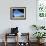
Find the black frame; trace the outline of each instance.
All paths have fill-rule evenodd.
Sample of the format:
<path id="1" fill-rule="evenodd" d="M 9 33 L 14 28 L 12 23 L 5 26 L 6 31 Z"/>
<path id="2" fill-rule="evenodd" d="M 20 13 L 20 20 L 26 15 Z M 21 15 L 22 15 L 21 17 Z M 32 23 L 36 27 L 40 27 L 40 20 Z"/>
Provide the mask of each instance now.
<path id="1" fill-rule="evenodd" d="M 11 7 L 10 10 L 10 19 L 13 20 L 25 20 L 26 18 L 26 7 Z M 19 9 L 24 9 L 24 15 L 23 16 L 25 17 L 19 17 L 17 18 L 12 16 L 13 14 L 13 9 L 16 9 L 14 10 Z"/>

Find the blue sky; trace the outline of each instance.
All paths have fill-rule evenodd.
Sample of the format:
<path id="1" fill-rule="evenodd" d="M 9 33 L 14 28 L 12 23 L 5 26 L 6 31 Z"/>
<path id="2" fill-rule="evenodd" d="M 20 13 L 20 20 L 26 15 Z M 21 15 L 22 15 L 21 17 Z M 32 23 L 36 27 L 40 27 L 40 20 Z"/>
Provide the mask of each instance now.
<path id="1" fill-rule="evenodd" d="M 15 17 L 19 16 L 23 16 L 25 14 L 19 11 L 20 10 L 15 10 L 14 12 L 14 16 L 17 16 Z"/>

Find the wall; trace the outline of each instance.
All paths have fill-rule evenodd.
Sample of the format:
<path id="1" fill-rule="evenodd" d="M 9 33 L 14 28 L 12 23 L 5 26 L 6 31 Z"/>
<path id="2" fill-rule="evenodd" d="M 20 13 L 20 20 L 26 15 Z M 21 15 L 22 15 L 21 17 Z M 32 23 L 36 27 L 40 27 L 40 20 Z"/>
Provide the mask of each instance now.
<path id="1" fill-rule="evenodd" d="M 32 36 L 32 32 L 36 32 L 34 31 L 32 31 L 31 26 L 32 24 L 36 24 L 36 0 L 0 0 L 0 34 L 2 34 L 6 32 L 10 32 L 10 30 L 7 30 L 12 27 L 17 27 L 15 26 L 19 27 L 19 32 L 26 32 L 24 33 L 29 32 L 30 32 L 30 36 Z M 10 7 L 26 7 L 26 20 L 10 20 Z"/>

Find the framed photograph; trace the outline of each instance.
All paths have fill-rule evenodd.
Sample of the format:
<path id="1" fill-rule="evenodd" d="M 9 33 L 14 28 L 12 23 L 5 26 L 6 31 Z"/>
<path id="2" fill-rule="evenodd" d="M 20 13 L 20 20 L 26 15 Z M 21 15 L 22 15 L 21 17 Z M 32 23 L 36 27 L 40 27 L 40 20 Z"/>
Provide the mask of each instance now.
<path id="1" fill-rule="evenodd" d="M 36 11 L 37 9 L 36 16 L 36 24 L 40 26 L 41 24 L 41 26 L 44 25 L 42 26 L 46 25 L 46 0 L 37 0 L 36 3 L 37 3 L 36 6 Z"/>
<path id="2" fill-rule="evenodd" d="M 46 0 L 37 0 L 37 15 L 39 18 L 40 19 L 46 18 Z"/>
<path id="3" fill-rule="evenodd" d="M 26 19 L 26 7 L 11 7 L 10 10 L 10 19 L 13 20 L 22 20 Z"/>

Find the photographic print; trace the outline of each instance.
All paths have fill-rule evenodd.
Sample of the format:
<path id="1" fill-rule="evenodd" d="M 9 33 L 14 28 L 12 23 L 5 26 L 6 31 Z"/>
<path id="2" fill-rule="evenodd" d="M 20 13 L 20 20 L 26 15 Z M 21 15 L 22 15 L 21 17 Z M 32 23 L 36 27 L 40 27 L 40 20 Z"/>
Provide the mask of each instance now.
<path id="1" fill-rule="evenodd" d="M 10 10 L 10 19 L 13 20 L 22 20 L 26 19 L 26 8 L 24 7 L 11 7 Z"/>

